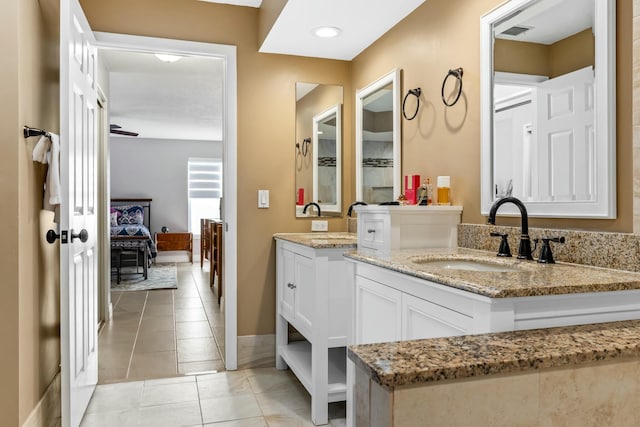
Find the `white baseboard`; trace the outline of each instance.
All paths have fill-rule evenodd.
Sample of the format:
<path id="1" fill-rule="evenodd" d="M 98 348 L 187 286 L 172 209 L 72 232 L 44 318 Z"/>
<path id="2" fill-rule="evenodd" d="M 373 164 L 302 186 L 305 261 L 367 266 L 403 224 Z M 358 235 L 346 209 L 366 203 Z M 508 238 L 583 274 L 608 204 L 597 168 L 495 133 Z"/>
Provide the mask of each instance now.
<path id="1" fill-rule="evenodd" d="M 53 427 L 60 426 L 61 422 L 61 383 L 60 372 L 58 372 L 40 400 L 22 426 L 23 427 Z"/>
<path id="2" fill-rule="evenodd" d="M 263 335 L 238 336 L 237 341 L 237 361 L 238 369 L 242 369 L 262 367 L 271 367 L 275 366 L 275 334 L 267 334 Z"/>

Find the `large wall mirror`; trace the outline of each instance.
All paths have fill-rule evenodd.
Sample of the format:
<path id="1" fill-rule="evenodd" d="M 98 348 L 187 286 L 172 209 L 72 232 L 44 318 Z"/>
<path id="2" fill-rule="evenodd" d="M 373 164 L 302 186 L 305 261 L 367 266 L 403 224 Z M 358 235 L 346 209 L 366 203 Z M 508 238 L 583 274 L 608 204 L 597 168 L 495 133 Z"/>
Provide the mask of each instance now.
<path id="1" fill-rule="evenodd" d="M 393 201 L 402 193 L 401 186 L 400 91 L 399 82 L 400 70 L 394 70 L 356 93 L 356 200 L 368 203 L 377 203 Z"/>
<path id="2" fill-rule="evenodd" d="M 487 214 L 496 199 L 511 195 L 524 201 L 530 216 L 544 217 L 599 218 L 616 218 L 615 147 L 615 0 L 512 0 L 481 18 L 482 213 Z M 505 214 L 517 213 L 514 206 L 511 212 L 505 205 Z"/>
<path id="3" fill-rule="evenodd" d="M 342 86 L 297 82 L 296 87 L 296 115 L 295 170 L 296 184 L 295 205 L 297 217 L 317 216 L 317 211 L 315 207 L 308 208 L 306 213 L 303 213 L 304 206 L 313 201 L 320 206 L 321 216 L 340 216 L 342 212 L 342 115 L 343 90 Z"/>

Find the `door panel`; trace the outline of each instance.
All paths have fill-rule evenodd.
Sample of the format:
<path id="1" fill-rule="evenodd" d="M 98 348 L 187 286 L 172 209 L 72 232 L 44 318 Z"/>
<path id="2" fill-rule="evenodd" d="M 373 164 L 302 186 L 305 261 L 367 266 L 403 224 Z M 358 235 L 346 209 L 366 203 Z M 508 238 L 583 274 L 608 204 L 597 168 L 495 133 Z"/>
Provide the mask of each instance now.
<path id="1" fill-rule="evenodd" d="M 422 299 L 414 297 L 405 293 L 402 297 L 402 310 L 403 314 L 402 325 L 402 339 L 407 340 L 433 338 L 462 335 L 470 333 L 473 319 L 460 313 Z"/>
<path id="2" fill-rule="evenodd" d="M 293 286 L 295 286 L 294 254 L 287 250 L 281 249 L 283 274 L 281 283 L 279 283 L 280 289 L 281 300 L 279 301 L 281 314 L 290 322 L 293 322 L 294 318 L 294 298 L 295 292 Z"/>
<path id="3" fill-rule="evenodd" d="M 356 276 L 356 319 L 355 344 L 363 344 L 396 341 L 401 339 L 401 292 L 360 276 Z"/>
<path id="4" fill-rule="evenodd" d="M 95 84 L 95 66 L 96 50 L 93 46 L 93 34 L 77 0 L 60 0 L 60 173 L 61 185 L 60 230 L 68 230 L 69 240 L 60 244 L 61 358 L 62 398 L 62 426 L 77 427 L 81 421 L 97 382 L 97 259 L 98 252 L 96 244 L 97 229 L 96 206 L 96 151 L 97 146 L 96 119 L 97 95 Z M 84 242 L 75 236 L 85 229 L 89 238 Z"/>
<path id="5" fill-rule="evenodd" d="M 310 337 L 312 322 L 313 317 L 314 319 L 315 302 L 314 298 L 315 284 L 314 264 L 312 260 L 303 256 L 296 254 L 295 257 L 295 305 L 295 325 L 305 337 Z"/>

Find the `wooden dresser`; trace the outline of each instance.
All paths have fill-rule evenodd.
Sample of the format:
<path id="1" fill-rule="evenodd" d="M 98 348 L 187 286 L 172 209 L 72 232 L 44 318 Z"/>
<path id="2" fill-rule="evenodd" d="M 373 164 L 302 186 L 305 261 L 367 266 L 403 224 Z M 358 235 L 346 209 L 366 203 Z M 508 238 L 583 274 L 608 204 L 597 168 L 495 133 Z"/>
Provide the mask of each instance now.
<path id="1" fill-rule="evenodd" d="M 190 262 L 193 262 L 193 238 L 192 233 L 186 232 L 169 232 L 167 233 L 155 233 L 155 239 L 158 252 L 165 251 L 185 251 L 189 252 L 189 258 Z"/>

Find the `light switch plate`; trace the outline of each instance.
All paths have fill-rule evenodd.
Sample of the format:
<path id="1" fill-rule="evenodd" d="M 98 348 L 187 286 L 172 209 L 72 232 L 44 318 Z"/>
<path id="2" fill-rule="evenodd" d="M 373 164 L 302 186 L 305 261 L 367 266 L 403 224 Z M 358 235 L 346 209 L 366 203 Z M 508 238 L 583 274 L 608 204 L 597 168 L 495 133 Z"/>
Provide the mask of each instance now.
<path id="1" fill-rule="evenodd" d="M 269 190 L 258 190 L 258 208 L 269 208 Z"/>
<path id="2" fill-rule="evenodd" d="M 313 220 L 311 223 L 311 230 L 314 231 L 328 231 L 328 221 L 324 220 L 325 221 L 319 220 Z"/>

